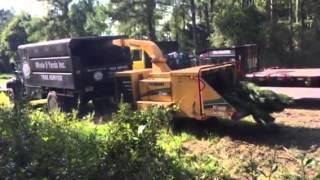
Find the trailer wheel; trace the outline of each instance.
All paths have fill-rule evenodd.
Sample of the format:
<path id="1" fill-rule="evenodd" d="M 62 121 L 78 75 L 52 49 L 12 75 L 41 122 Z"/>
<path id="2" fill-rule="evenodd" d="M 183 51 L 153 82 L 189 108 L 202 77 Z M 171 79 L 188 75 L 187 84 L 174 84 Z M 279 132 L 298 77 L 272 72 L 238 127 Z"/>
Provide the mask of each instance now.
<path id="1" fill-rule="evenodd" d="M 48 111 L 56 111 L 60 109 L 60 106 L 58 101 L 58 97 L 55 91 L 51 91 L 48 93 L 47 100 L 47 105 Z"/>

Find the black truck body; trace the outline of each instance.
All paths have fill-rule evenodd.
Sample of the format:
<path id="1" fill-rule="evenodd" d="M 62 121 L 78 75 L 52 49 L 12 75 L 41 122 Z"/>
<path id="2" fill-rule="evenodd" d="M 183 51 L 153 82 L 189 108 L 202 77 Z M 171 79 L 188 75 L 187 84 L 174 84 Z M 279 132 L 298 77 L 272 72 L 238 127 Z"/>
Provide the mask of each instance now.
<path id="1" fill-rule="evenodd" d="M 48 92 L 55 91 L 58 96 L 65 97 L 84 97 L 87 99 L 105 97 L 114 95 L 113 82 L 114 84 L 113 74 L 118 71 L 131 69 L 132 63 L 130 56 L 130 52 L 129 48 L 116 46 L 112 44 L 112 40 L 122 38 L 127 38 L 124 36 L 106 36 L 102 37 L 87 37 L 63 39 L 37 43 L 22 45 L 18 46 L 18 51 L 19 59 L 17 64 L 21 73 L 22 81 L 26 91 L 29 95 L 36 92 L 41 92 L 42 96 L 47 96 Z"/>

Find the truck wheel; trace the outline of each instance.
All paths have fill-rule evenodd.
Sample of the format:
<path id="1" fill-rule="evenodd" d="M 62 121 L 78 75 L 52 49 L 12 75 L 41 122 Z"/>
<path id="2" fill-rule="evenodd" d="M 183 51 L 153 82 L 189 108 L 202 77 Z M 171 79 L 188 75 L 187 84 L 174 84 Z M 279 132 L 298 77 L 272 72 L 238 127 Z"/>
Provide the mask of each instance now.
<path id="1" fill-rule="evenodd" d="M 60 109 L 59 103 L 58 101 L 58 97 L 55 91 L 51 91 L 48 93 L 47 100 L 47 105 L 48 111 L 56 111 Z"/>
<path id="2" fill-rule="evenodd" d="M 23 89 L 21 81 L 17 80 L 13 80 L 9 81 L 6 85 L 7 90 L 8 88 L 8 94 L 11 101 L 15 104 L 19 102 L 22 98 L 23 93 Z"/>

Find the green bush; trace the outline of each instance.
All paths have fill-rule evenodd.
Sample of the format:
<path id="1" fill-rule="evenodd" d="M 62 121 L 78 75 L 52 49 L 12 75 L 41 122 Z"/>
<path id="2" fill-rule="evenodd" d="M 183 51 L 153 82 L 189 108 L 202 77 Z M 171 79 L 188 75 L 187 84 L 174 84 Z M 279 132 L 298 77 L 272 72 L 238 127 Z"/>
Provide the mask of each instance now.
<path id="1" fill-rule="evenodd" d="M 91 122 L 93 116 L 88 116 L 80 120 L 76 116 L 76 112 L 69 114 L 57 112 L 49 113 L 38 110 L 32 110 L 23 104 L 13 108 L 0 108 L 0 177 L 12 179 L 123 179 L 203 179 L 203 177 L 215 177 L 221 175 L 217 161 L 213 159 L 196 159 L 180 153 L 180 149 L 181 143 L 176 144 L 174 148 L 166 149 L 165 140 L 169 145 L 172 139 L 171 132 L 166 131 L 170 118 L 169 113 L 170 109 L 156 107 L 141 111 L 133 111 L 125 104 L 120 105 L 119 110 L 113 116 L 113 120 L 105 124 L 96 125 Z M 172 153 L 175 150 L 179 153 Z"/>
<path id="2" fill-rule="evenodd" d="M 9 97 L 3 92 L 0 92 L 0 107 L 9 107 L 11 104 Z"/>

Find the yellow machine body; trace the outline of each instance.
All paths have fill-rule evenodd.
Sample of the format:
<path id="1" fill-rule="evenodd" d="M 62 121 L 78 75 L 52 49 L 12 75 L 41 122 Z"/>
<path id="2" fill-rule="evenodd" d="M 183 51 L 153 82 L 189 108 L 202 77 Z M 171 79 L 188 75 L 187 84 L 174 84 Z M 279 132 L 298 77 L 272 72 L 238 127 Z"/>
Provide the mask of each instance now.
<path id="1" fill-rule="evenodd" d="M 118 85 L 122 84 L 121 79 L 131 80 L 131 94 L 133 101 L 131 101 L 139 110 L 147 107 L 156 105 L 165 106 L 177 105 L 179 107 L 179 111 L 175 116 L 192 118 L 202 120 L 206 119 L 210 117 L 231 118 L 236 109 L 226 102 L 218 92 L 200 76 L 204 67 L 207 72 L 223 71 L 226 68 L 233 68 L 233 64 L 229 64 L 222 67 L 210 66 L 202 66 L 173 71 L 163 74 L 163 78 L 159 73 L 155 75 L 161 77 L 154 77 L 150 69 L 140 70 L 134 70 L 116 73 L 116 80 Z M 126 91 L 118 91 L 118 95 L 124 92 Z M 116 88 L 119 90 L 124 88 Z"/>
<path id="2" fill-rule="evenodd" d="M 236 113 L 236 109 L 227 102 L 215 87 L 220 87 L 219 91 L 225 87 L 221 88 L 221 84 L 223 84 L 227 81 L 232 84 L 231 80 L 224 80 L 220 73 L 228 72 L 228 77 L 235 77 L 236 73 L 236 67 L 232 63 L 220 65 L 206 65 L 171 71 L 167 65 L 166 60 L 163 56 L 161 51 L 153 42 L 145 40 L 124 39 L 114 42 L 114 44 L 125 46 L 134 46 L 143 50 L 152 58 L 152 69 L 136 69 L 122 72 L 118 72 L 115 74 L 116 84 L 116 90 L 118 99 L 122 96 L 124 101 L 131 103 L 139 109 L 142 109 L 151 106 L 169 106 L 176 105 L 179 107 L 179 111 L 175 116 L 204 120 L 211 117 L 229 118 L 231 119 L 233 114 Z M 216 76 L 221 78 L 217 80 L 214 80 Z"/>

